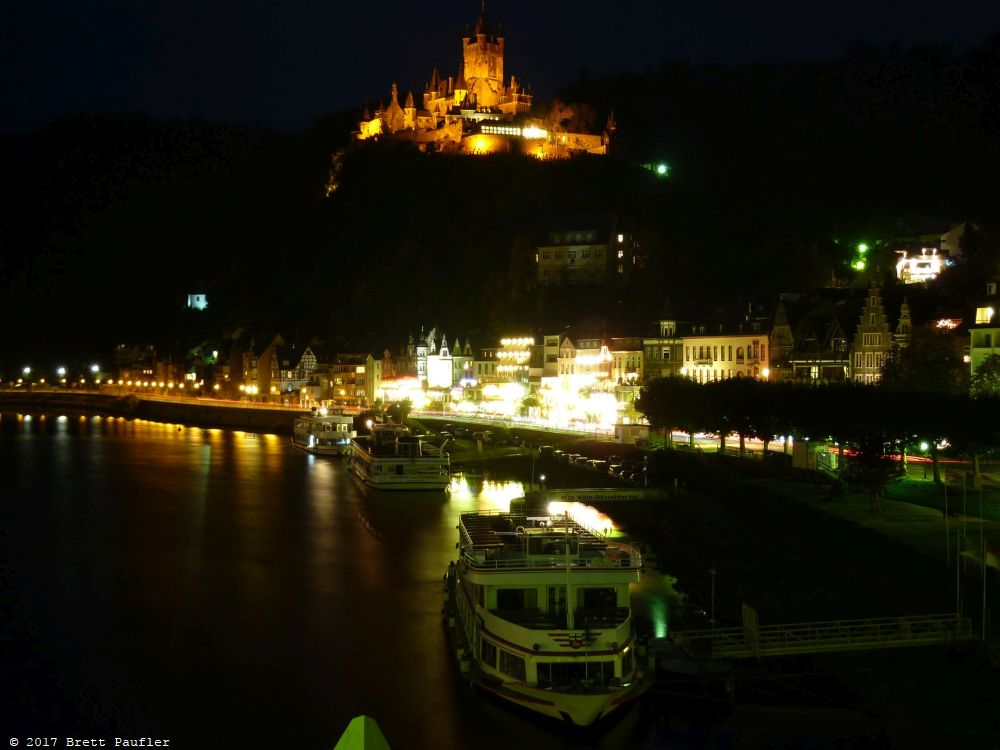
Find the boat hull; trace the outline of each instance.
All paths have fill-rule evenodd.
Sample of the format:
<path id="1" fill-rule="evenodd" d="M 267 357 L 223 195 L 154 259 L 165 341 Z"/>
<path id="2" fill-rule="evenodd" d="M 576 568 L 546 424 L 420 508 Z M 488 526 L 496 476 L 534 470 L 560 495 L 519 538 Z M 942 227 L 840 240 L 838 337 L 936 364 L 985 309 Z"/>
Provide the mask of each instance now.
<path id="1" fill-rule="evenodd" d="M 293 446 L 297 449 L 313 455 L 328 456 L 346 456 L 350 450 L 350 445 L 336 446 L 331 446 L 319 445 L 309 446 L 293 440 Z"/>

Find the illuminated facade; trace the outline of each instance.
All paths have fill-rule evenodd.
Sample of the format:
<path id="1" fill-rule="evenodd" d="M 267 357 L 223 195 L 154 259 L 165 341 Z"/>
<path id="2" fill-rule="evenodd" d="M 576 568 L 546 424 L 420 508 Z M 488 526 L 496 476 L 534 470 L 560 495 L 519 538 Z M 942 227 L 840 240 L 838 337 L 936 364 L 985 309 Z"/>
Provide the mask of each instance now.
<path id="1" fill-rule="evenodd" d="M 938 277 L 951 261 L 938 254 L 937 248 L 925 248 L 920 249 L 919 254 L 905 251 L 898 251 L 902 257 L 896 264 L 897 277 L 903 284 L 926 283 Z"/>
<path id="2" fill-rule="evenodd" d="M 693 335 L 683 337 L 683 363 L 681 374 L 701 383 L 738 378 L 749 378 L 766 379 L 770 376 L 769 361 L 769 335 L 761 332 L 708 335 Z"/>
<path id="3" fill-rule="evenodd" d="M 609 137 L 615 129 L 614 119 L 610 117 L 604 134 L 568 133 L 549 128 L 540 120 L 531 117 L 532 95 L 514 75 L 505 78 L 505 36 L 492 29 L 487 20 L 484 2 L 473 32 L 462 37 L 462 58 L 456 75 L 443 77 L 435 67 L 425 85 L 419 109 L 411 90 L 400 105 L 400 93 L 396 83 L 392 83 L 389 105 L 381 104 L 373 114 L 366 108 L 354 137 L 360 141 L 387 138 L 415 143 L 420 150 L 475 155 L 516 152 L 542 158 L 563 158 L 579 153 L 606 154 Z"/>
<path id="4" fill-rule="evenodd" d="M 980 365 L 989 357 L 993 355 L 1000 355 L 1000 296 L 998 296 L 998 285 L 996 281 L 986 284 L 986 296 L 976 307 L 974 325 L 970 327 L 970 340 L 969 357 L 971 373 L 974 374 Z"/>

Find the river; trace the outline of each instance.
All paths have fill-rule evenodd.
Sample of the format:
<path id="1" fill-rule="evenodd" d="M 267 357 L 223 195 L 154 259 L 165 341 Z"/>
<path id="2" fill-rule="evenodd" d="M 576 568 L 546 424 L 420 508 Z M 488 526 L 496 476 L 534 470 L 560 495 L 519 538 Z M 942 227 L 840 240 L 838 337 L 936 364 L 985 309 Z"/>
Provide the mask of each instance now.
<path id="1" fill-rule="evenodd" d="M 442 576 L 455 551 L 457 517 L 463 511 L 500 504 L 518 488 L 473 480 L 447 495 L 385 494 L 367 490 L 349 477 L 341 460 L 313 457 L 294 450 L 286 438 L 117 418 L 8 413 L 0 416 L 0 479 L 3 489 L 1 531 L 4 557 L 3 642 L 5 730 L 15 737 L 102 738 L 162 738 L 175 748 L 246 747 L 332 748 L 352 717 L 364 713 L 376 719 L 392 748 L 660 747 L 657 713 L 646 700 L 595 732 L 575 734 L 471 691 L 458 676 L 441 621 Z M 635 595 L 646 625 L 663 630 L 669 600 L 665 582 L 649 572 Z"/>

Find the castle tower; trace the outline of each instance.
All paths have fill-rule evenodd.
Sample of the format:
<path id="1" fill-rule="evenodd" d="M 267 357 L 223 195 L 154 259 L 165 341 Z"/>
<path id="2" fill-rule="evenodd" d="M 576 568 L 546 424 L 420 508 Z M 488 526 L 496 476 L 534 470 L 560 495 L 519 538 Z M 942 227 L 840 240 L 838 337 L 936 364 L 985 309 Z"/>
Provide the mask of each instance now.
<path id="1" fill-rule="evenodd" d="M 394 133 L 405 128 L 405 116 L 403 110 L 400 106 L 398 100 L 398 86 L 393 82 L 391 89 L 391 102 L 386 110 L 385 117 L 386 124 L 389 132 Z"/>
<path id="2" fill-rule="evenodd" d="M 463 70 L 469 93 L 482 107 L 496 107 L 500 102 L 503 90 L 504 71 L 503 67 L 505 38 L 500 34 L 493 34 L 487 22 L 485 10 L 485 0 L 482 0 L 480 17 L 477 21 L 474 35 L 463 36 Z"/>

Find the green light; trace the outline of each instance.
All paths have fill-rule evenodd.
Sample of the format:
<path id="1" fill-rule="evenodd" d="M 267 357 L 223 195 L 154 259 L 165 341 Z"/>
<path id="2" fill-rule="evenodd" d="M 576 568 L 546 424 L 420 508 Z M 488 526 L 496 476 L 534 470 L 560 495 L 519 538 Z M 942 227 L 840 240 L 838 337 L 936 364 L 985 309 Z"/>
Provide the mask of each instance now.
<path id="1" fill-rule="evenodd" d="M 866 264 L 864 260 L 859 259 L 852 264 L 853 268 L 859 271 L 863 271 L 866 267 Z"/>
<path id="2" fill-rule="evenodd" d="M 657 175 L 662 176 L 668 176 L 670 168 L 667 163 L 662 162 L 656 165 L 656 171 Z"/>
<path id="3" fill-rule="evenodd" d="M 866 243 L 859 243 L 857 246 L 857 251 L 862 254 L 866 253 L 868 251 L 869 247 Z"/>

